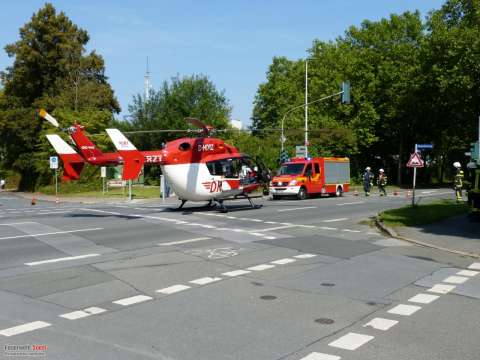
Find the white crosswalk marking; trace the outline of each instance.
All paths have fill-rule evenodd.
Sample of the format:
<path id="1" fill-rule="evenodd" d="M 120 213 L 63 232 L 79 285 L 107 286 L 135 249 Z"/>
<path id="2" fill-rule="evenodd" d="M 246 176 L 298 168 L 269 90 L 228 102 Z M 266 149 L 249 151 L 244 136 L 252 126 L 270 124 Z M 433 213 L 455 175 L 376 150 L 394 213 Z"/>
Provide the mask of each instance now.
<path id="1" fill-rule="evenodd" d="M 431 288 L 426 291 L 442 294 L 446 294 L 456 288 L 457 287 L 453 285 L 441 284 L 436 284 Z"/>
<path id="2" fill-rule="evenodd" d="M 466 280 L 467 282 L 468 278 L 459 276 L 450 276 L 443 280 L 443 282 L 454 284 L 463 284 Z"/>
<path id="3" fill-rule="evenodd" d="M 145 301 L 152 300 L 153 298 L 149 296 L 143 295 L 138 295 L 136 296 L 135 296 L 118 300 L 117 301 L 113 301 L 113 303 L 125 306 L 131 305 L 137 303 L 143 302 Z"/>
<path id="4" fill-rule="evenodd" d="M 339 360 L 342 358 L 339 356 L 331 355 L 322 353 L 314 352 L 304 357 L 299 360 Z"/>
<path id="5" fill-rule="evenodd" d="M 426 294 L 420 293 L 410 298 L 408 301 L 416 303 L 427 304 L 428 304 L 438 299 L 439 297 L 438 295 Z"/>
<path id="6" fill-rule="evenodd" d="M 398 323 L 400 321 L 381 318 L 374 318 L 369 322 L 362 327 L 372 327 L 372 328 L 385 331 L 389 329 Z"/>
<path id="7" fill-rule="evenodd" d="M 342 337 L 328 344 L 330 346 L 348 350 L 355 350 L 366 343 L 374 339 L 374 336 L 367 335 L 355 333 L 348 333 Z"/>
<path id="8" fill-rule="evenodd" d="M 421 307 L 420 306 L 410 305 L 400 304 L 389 310 L 386 312 L 393 314 L 405 316 L 409 316 L 421 309 Z"/>
<path id="9" fill-rule="evenodd" d="M 17 326 L 6 329 L 0 331 L 0 335 L 2 335 L 8 337 L 39 329 L 51 326 L 51 324 L 46 322 L 40 321 L 34 321 L 36 322 L 32 322 Z"/>

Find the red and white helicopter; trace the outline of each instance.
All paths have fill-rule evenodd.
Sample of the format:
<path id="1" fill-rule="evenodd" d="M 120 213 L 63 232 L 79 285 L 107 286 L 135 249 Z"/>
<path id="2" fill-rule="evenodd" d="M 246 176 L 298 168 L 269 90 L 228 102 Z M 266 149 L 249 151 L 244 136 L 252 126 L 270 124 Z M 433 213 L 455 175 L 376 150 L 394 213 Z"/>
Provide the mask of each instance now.
<path id="1" fill-rule="evenodd" d="M 241 197 L 248 199 L 252 208 L 258 208 L 253 203 L 251 193 L 269 180 L 268 173 L 262 164 L 257 164 L 248 156 L 240 153 L 235 147 L 225 143 L 222 139 L 210 137 L 211 133 L 215 131 L 212 127 L 204 124 L 199 119 L 187 118 L 186 120 L 201 129 L 202 136 L 193 138 L 185 137 L 168 142 L 163 149 L 143 152 L 138 150 L 118 129 L 106 129 L 107 133 L 117 149 L 118 153 L 106 153 L 96 152 L 90 156 L 85 156 L 87 151 L 93 144 L 83 132 L 83 127 L 77 124 L 70 128 L 69 132 L 78 149 L 83 150 L 80 156 L 57 135 L 46 135 L 65 164 L 64 169 L 75 167 L 70 162 L 79 162 L 79 157 L 93 165 L 103 165 L 123 163 L 124 168 L 123 179 L 137 178 L 144 163 L 160 165 L 163 174 L 174 191 L 182 202 L 179 209 L 188 201 L 208 201 L 210 205 L 215 203 L 223 213 L 228 209 L 223 205 L 224 200 L 233 199 Z M 43 114 L 45 119 L 58 127 L 58 122 L 51 116 Z"/>

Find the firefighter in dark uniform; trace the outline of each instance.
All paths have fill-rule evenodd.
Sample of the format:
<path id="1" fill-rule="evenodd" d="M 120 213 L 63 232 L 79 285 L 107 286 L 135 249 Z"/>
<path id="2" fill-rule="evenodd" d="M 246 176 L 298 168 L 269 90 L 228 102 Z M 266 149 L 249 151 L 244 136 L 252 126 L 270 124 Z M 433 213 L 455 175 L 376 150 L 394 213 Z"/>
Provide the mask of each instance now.
<path id="1" fill-rule="evenodd" d="M 458 162 L 454 162 L 453 166 L 457 169 L 457 171 L 454 180 L 454 186 L 457 202 L 461 202 L 463 201 L 462 192 L 463 183 L 464 173 L 461 168 L 461 164 Z"/>
<path id="2" fill-rule="evenodd" d="M 363 180 L 364 186 L 365 196 L 370 196 L 370 194 L 371 188 L 373 184 L 373 180 L 374 176 L 372 172 L 370 167 L 366 167 L 365 171 L 363 175 Z"/>
<path id="3" fill-rule="evenodd" d="M 379 174 L 377 180 L 377 184 L 380 196 L 387 196 L 386 188 L 385 188 L 387 184 L 387 177 L 385 174 L 384 169 L 380 169 L 379 172 Z"/>

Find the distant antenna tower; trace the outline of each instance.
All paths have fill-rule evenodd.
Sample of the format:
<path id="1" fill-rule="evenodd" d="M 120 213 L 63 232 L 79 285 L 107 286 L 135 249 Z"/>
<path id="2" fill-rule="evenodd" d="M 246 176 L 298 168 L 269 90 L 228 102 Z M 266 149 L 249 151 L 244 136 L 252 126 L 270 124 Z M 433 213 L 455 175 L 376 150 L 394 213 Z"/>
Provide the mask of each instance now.
<path id="1" fill-rule="evenodd" d="M 144 78 L 144 96 L 146 101 L 148 101 L 150 98 L 151 85 L 150 81 L 150 77 L 149 66 L 148 58 L 147 56 L 146 71 Z"/>

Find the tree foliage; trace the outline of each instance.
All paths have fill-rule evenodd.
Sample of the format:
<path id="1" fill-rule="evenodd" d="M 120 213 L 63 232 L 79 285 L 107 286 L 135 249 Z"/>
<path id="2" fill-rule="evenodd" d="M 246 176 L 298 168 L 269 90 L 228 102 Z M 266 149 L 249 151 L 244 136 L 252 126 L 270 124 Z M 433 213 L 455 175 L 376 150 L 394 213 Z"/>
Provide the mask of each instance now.
<path id="1" fill-rule="evenodd" d="M 0 74 L 4 90 L 0 100 L 0 132 L 4 146 L 3 166 L 12 168 L 22 175 L 20 187 L 24 189 L 32 189 L 38 181 L 48 181 L 48 154 L 52 153 L 43 136 L 48 126 L 40 120 L 36 112 L 42 106 L 70 123 L 79 118 L 89 117 L 90 123 L 95 124 L 94 128 L 103 128 L 111 121 L 113 112 L 119 112 L 120 108 L 105 75 L 105 66 L 102 57 L 93 51 L 87 54 L 85 48 L 89 38 L 88 33 L 74 24 L 63 12 L 57 13 L 52 4 L 45 4 L 20 30 L 20 40 L 5 47 L 8 56 L 14 58 L 13 64 Z"/>
<path id="2" fill-rule="evenodd" d="M 331 42 L 315 40 L 308 52 L 309 102 L 337 92 L 340 83 L 348 78 L 352 85 L 352 102 L 349 106 L 340 104 L 339 98 L 309 105 L 309 127 L 314 130 L 309 133 L 314 154 L 350 155 L 357 170 L 365 166 L 388 167 L 391 179 L 395 173 L 400 183 L 405 171 L 405 163 L 415 143 L 434 142 L 434 151 L 430 154 L 432 162 L 439 170 L 438 178 L 443 181 L 443 170 L 453 158 L 462 160 L 463 152 L 467 150 L 469 142 L 474 141 L 476 121 L 480 111 L 480 2 L 476 0 L 447 0 L 441 9 L 431 12 L 423 22 L 419 12 L 407 12 L 377 21 L 363 21 L 360 26 L 352 26 L 342 36 Z M 285 116 L 291 108 L 304 103 L 305 58 L 294 61 L 276 56 L 268 69 L 266 82 L 259 86 L 254 104 L 253 129 L 278 128 L 284 115 L 290 152 L 294 145 L 303 143 L 302 137 L 294 134 L 303 126 L 303 106 Z"/>

